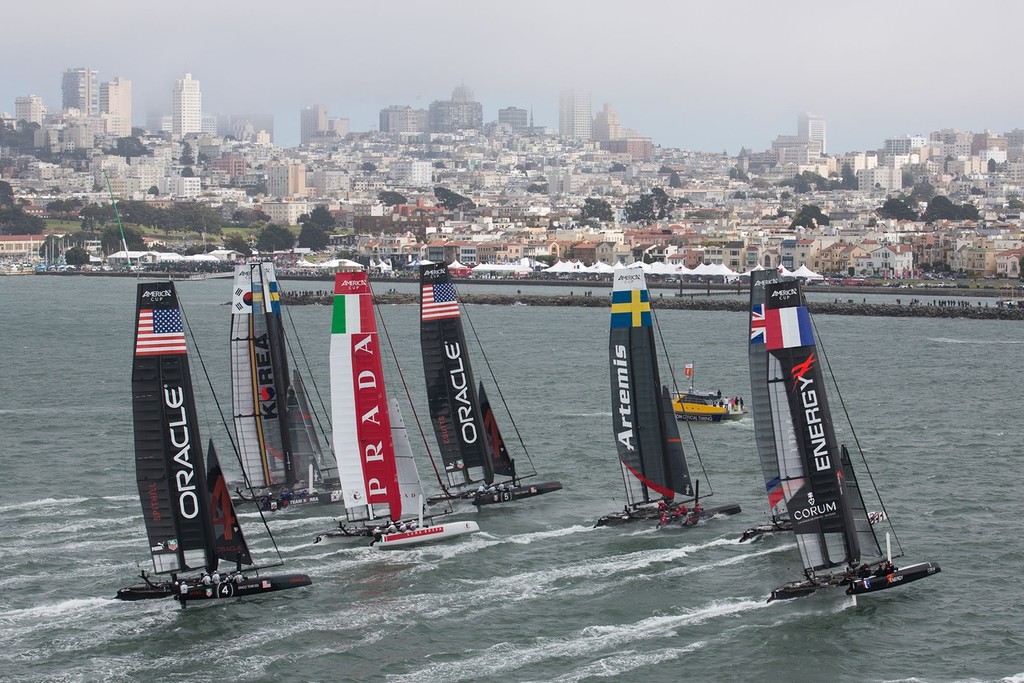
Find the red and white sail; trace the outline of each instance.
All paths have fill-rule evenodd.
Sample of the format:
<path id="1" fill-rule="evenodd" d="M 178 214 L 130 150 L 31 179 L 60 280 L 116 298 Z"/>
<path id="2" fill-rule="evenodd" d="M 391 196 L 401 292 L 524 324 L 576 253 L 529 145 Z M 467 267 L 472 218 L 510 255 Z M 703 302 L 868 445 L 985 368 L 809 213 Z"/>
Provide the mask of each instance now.
<path id="1" fill-rule="evenodd" d="M 330 365 L 333 443 L 342 485 L 344 503 L 350 520 L 387 516 L 397 520 L 402 515 L 403 503 L 398 479 L 396 458 L 371 291 L 366 273 L 361 272 L 336 274 L 330 352 Z"/>

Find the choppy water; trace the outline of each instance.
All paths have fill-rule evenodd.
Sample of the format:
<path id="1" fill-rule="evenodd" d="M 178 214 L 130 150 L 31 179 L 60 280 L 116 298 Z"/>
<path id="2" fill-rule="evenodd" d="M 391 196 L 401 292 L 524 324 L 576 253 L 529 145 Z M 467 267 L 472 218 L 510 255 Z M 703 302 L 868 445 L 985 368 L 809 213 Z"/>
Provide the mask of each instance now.
<path id="1" fill-rule="evenodd" d="M 565 491 L 499 509 L 461 510 L 479 522 L 484 533 L 444 544 L 388 553 L 360 546 L 312 545 L 313 536 L 332 523 L 324 508 L 274 517 L 271 524 L 289 570 L 309 572 L 313 587 L 244 601 L 180 609 L 168 600 L 125 604 L 112 598 L 148 559 L 131 462 L 130 363 L 135 283 L 121 278 L 0 278 L 0 343 L 7 353 L 0 367 L 0 552 L 0 679 L 16 681 L 436 681 L 739 680 L 743 681 L 1024 680 L 1024 647 L 1020 481 L 1023 324 L 1010 322 L 819 316 L 817 327 L 909 561 L 936 560 L 944 567 L 940 576 L 855 601 L 837 592 L 766 605 L 768 592 L 800 572 L 793 540 L 777 538 L 739 545 L 739 533 L 762 518 L 762 484 L 749 421 L 692 427 L 719 502 L 739 501 L 745 513 L 689 530 L 591 529 L 594 519 L 621 506 L 621 483 L 611 436 L 606 362 L 607 312 L 600 309 L 474 306 L 469 313 L 542 478 L 562 480 Z M 658 317 L 678 373 L 685 362 L 696 362 L 699 386 L 748 396 L 745 315 L 725 312 L 663 311 Z M 180 283 L 179 293 L 223 405 L 227 406 L 228 281 Z M 392 306 L 382 310 L 417 408 L 424 409 L 416 307 Z M 293 308 L 291 315 L 324 393 L 330 315 L 326 307 Z M 200 404 L 221 454 L 230 450 L 208 395 Z M 256 516 L 245 513 L 246 532 L 256 536 Z M 401 393 L 398 375 L 388 377 L 393 395 Z"/>

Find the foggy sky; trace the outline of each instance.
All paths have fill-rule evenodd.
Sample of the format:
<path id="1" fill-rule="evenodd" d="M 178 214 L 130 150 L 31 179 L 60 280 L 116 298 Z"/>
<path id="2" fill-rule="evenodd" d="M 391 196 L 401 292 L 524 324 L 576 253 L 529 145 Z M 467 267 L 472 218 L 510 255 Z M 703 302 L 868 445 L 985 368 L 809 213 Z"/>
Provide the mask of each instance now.
<path id="1" fill-rule="evenodd" d="M 925 133 L 943 127 L 1002 132 L 1024 125 L 1024 90 L 1013 76 L 1021 60 L 1017 47 L 1024 5 L 981 0 L 966 4 L 946 0 L 837 3 L 800 0 L 617 2 L 605 0 L 489 0 L 373 1 L 252 0 L 247 2 L 183 0 L 173 3 L 56 0 L 48 3 L 5 3 L 0 109 L 13 114 L 15 96 L 40 94 L 50 111 L 59 109 L 61 73 L 76 66 L 97 69 L 101 83 L 120 75 L 133 81 L 134 122 L 141 126 L 149 110 L 170 111 L 172 84 L 187 71 L 201 82 L 204 113 L 270 112 L 275 115 L 275 142 L 286 146 L 298 143 L 299 109 L 323 103 L 332 117 L 350 118 L 352 131 L 377 129 L 379 109 L 394 104 L 426 109 L 431 101 L 450 98 L 453 88 L 465 83 L 484 106 L 484 121 L 496 120 L 499 108 L 515 106 L 533 110 L 536 124 L 557 128 L 559 91 L 571 87 L 590 90 L 595 113 L 607 101 L 621 114 L 622 126 L 636 129 L 659 145 L 736 154 L 741 146 L 766 150 L 776 135 L 795 135 L 797 115 L 806 110 L 826 117 L 829 153 L 878 148 L 886 137 Z"/>

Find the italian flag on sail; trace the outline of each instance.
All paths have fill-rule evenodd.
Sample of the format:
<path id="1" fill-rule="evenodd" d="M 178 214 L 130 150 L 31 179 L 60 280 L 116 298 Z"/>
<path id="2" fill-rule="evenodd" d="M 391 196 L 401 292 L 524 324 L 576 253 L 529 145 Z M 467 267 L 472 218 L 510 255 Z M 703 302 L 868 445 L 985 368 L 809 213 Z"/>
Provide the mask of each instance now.
<path id="1" fill-rule="evenodd" d="M 373 307 L 367 280 L 364 274 L 348 273 L 341 273 L 336 276 L 333 307 L 332 334 L 350 334 L 368 331 L 375 331 Z"/>

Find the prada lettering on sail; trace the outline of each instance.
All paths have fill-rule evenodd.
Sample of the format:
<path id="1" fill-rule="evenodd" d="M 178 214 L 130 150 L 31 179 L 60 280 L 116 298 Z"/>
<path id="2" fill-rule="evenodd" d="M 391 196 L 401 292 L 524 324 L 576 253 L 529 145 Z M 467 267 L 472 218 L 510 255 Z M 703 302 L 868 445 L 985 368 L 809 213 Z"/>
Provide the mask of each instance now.
<path id="1" fill-rule="evenodd" d="M 617 440 L 631 451 L 636 450 L 632 441 L 634 426 L 631 418 L 632 412 L 631 392 L 626 347 L 622 345 L 615 345 L 615 357 L 612 362 L 616 373 L 618 390 L 616 414 L 621 428 L 617 430 Z"/>
<path id="2" fill-rule="evenodd" d="M 355 385 L 356 391 L 360 398 L 358 402 L 359 409 L 360 433 L 366 435 L 374 434 L 379 437 L 385 431 L 381 416 L 386 414 L 386 407 L 382 405 L 384 393 L 380 384 L 380 378 L 373 363 L 359 364 L 367 368 L 357 372 Z M 380 478 L 368 474 L 384 463 L 385 455 L 383 438 L 360 439 L 361 455 L 367 475 L 366 480 L 368 501 L 372 503 L 378 498 L 382 502 L 387 502 L 387 485 L 381 482 Z M 374 336 L 368 334 L 353 343 L 353 355 L 368 354 L 371 358 L 375 353 Z"/>
<path id="3" fill-rule="evenodd" d="M 458 423 L 462 441 L 467 444 L 477 443 L 478 435 L 473 413 L 473 406 L 469 396 L 469 385 L 462 353 L 461 345 L 457 343 L 444 342 L 444 350 L 447 358 L 455 363 L 449 371 L 449 379 L 450 387 L 454 392 L 456 419 Z"/>
<path id="4" fill-rule="evenodd" d="M 174 454 L 172 460 L 174 464 L 172 473 L 179 511 L 184 518 L 193 519 L 198 515 L 200 508 L 196 489 L 194 465 L 191 456 L 191 445 L 188 418 L 185 407 L 185 390 L 181 387 L 169 387 L 164 385 L 164 402 L 167 409 L 169 437 Z M 176 416 L 172 411 L 179 411 Z"/>

